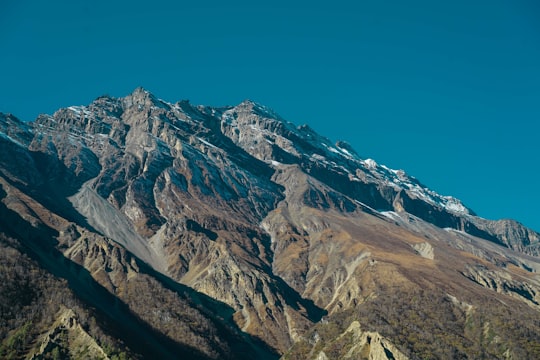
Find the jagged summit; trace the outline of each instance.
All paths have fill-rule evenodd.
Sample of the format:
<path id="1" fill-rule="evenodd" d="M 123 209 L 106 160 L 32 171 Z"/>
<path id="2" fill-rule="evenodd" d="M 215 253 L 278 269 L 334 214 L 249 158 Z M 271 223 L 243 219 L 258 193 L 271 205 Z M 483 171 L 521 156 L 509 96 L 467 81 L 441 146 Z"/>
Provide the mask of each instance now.
<path id="1" fill-rule="evenodd" d="M 139 124 L 143 126 L 143 131 L 148 131 L 162 123 L 174 124 L 178 121 L 194 120 L 208 127 L 208 116 L 219 116 L 221 124 L 221 132 L 244 150 L 258 159 L 272 164 L 283 163 L 311 164 L 309 168 L 326 168 L 347 179 L 340 180 L 338 184 L 348 181 L 372 184 L 390 189 L 395 193 L 403 192 L 410 201 L 421 201 L 453 214 L 476 215 L 473 211 L 464 206 L 459 200 L 452 197 L 440 195 L 430 190 L 413 177 L 400 170 L 394 170 L 378 164 L 373 159 L 362 159 L 349 143 L 339 141 L 333 146 L 330 140 L 318 134 L 307 125 L 297 126 L 283 119 L 272 109 L 249 99 L 244 100 L 240 104 L 223 109 L 210 107 L 193 106 L 187 101 L 182 101 L 172 104 L 158 98 L 145 88 L 138 87 L 124 98 L 100 97 L 87 106 L 72 106 L 57 111 L 52 116 L 42 116 L 36 121 L 43 126 L 68 128 L 86 132 L 98 132 L 101 136 L 108 135 L 115 139 L 125 130 L 116 129 L 118 121 L 125 122 L 131 126 Z M 352 196 L 370 206 L 386 210 L 394 210 L 395 206 L 390 199 L 384 201 L 372 199 L 368 202 L 364 196 Z M 352 189 L 357 186 L 346 185 Z M 213 143 L 208 139 L 204 139 L 208 143 Z M 124 142 L 121 136 L 119 143 Z"/>
<path id="2" fill-rule="evenodd" d="M 139 86 L 135 88 L 130 95 L 131 96 L 137 96 L 141 95 L 148 96 L 153 96 L 150 91 L 141 86 Z"/>
<path id="3" fill-rule="evenodd" d="M 246 99 L 236 106 L 238 107 L 244 106 L 247 107 L 257 110 L 262 111 L 273 113 L 274 111 L 268 107 L 260 103 L 250 99 Z"/>
<path id="4" fill-rule="evenodd" d="M 248 99 L 246 99 L 239 104 L 232 107 L 229 111 L 240 113 L 251 113 L 255 115 L 281 121 L 285 121 L 279 114 L 272 109 L 255 101 Z"/>
<path id="5" fill-rule="evenodd" d="M 262 105 L 250 99 L 246 99 L 241 102 L 241 103 L 236 106 L 241 107 L 243 107 L 242 106 L 251 108 L 256 107 L 263 107 Z"/>
<path id="6" fill-rule="evenodd" d="M 137 106 L 140 110 L 143 107 L 155 106 L 160 107 L 171 106 L 168 103 L 158 98 L 149 91 L 141 87 L 137 87 L 133 92 L 124 98 L 123 97 L 124 106 L 127 107 Z"/>
<path id="7" fill-rule="evenodd" d="M 161 100 L 142 87 L 138 87 L 130 94 L 123 98 L 100 97 L 88 106 L 74 106 L 59 110 L 49 120 L 71 128 L 80 124 L 85 132 L 94 127 L 102 135 L 106 135 L 104 130 L 114 128 L 117 121 L 124 122 L 131 126 L 141 124 L 143 131 L 156 131 L 151 129 L 166 123 L 178 128 L 177 121 L 195 121 L 205 127 L 213 128 L 208 119 L 218 117 L 220 122 L 220 132 L 245 151 L 258 159 L 273 165 L 280 164 L 300 164 L 324 181 L 328 181 L 322 173 L 328 171 L 340 179 L 332 186 L 373 208 L 385 211 L 401 210 L 410 211 L 440 226 L 463 227 L 457 219 L 461 216 L 475 216 L 474 211 L 464 206 L 460 200 L 434 192 L 401 170 L 393 170 L 370 159 L 362 159 L 348 143 L 338 141 L 335 145 L 306 125 L 298 126 L 281 118 L 275 111 L 248 98 L 236 106 L 217 108 L 206 106 L 193 106 L 187 101 L 180 101 L 174 104 Z M 361 190 L 359 195 L 350 195 L 349 192 L 358 193 L 361 182 L 369 187 L 374 186 L 380 189 L 376 192 L 381 195 L 366 197 Z M 438 210 L 436 214 L 450 213 L 452 217 L 434 215 L 432 211 L 416 204 L 426 203 Z M 124 130 L 116 129 L 113 136 L 121 145 L 124 141 L 123 137 L 117 138 Z M 198 137 L 209 144 L 213 144 L 213 136 L 207 137 Z M 184 136 L 189 136 L 190 131 L 195 130 L 188 130 Z M 40 124 L 45 120 L 39 119 Z"/>
<path id="8" fill-rule="evenodd" d="M 382 184 L 396 192 L 404 192 L 412 201 L 420 200 L 450 213 L 476 215 L 473 211 L 467 208 L 457 199 L 435 193 L 401 170 L 394 170 L 378 164 L 373 159 L 362 159 L 349 143 L 339 141 L 333 146 L 330 140 L 318 134 L 307 125 L 297 126 L 283 119 L 272 109 L 249 99 L 244 100 L 238 105 L 223 109 L 210 107 L 195 107 L 185 100 L 172 104 L 158 98 L 145 88 L 139 87 L 122 99 L 104 96 L 98 98 L 88 106 L 72 106 L 57 111 L 52 116 L 42 116 L 36 121 L 43 126 L 68 128 L 72 130 L 78 128 L 77 132 L 96 132 L 103 136 L 108 135 L 116 139 L 119 129 L 106 133 L 117 126 L 118 121 L 125 122 L 129 125 L 143 125 L 142 131 L 150 131 L 164 121 L 172 125 L 178 121 L 195 120 L 207 127 L 208 116 L 220 116 L 221 132 L 244 150 L 258 159 L 272 164 L 283 163 L 302 163 L 330 169 L 337 174 L 344 175 L 349 181 Z M 386 210 L 393 210 L 395 206 L 387 201 L 375 200 L 368 201 L 361 195 L 359 201 L 366 201 L 367 205 Z M 119 143 L 124 143 L 123 139 L 119 138 Z"/>
<path id="9" fill-rule="evenodd" d="M 134 89 L 131 93 L 124 97 L 126 98 L 143 99 L 147 99 L 145 98 L 151 99 L 155 101 L 162 101 L 157 98 L 152 92 L 141 86 L 139 86 Z"/>

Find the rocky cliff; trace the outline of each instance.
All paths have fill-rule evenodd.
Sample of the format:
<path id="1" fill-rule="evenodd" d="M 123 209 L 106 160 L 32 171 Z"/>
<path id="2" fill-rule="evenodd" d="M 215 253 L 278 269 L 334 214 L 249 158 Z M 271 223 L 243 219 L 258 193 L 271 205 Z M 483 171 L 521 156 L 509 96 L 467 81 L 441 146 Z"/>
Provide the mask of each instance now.
<path id="1" fill-rule="evenodd" d="M 100 97 L 89 105 L 68 107 L 25 124 L 12 115 L 0 114 L 0 179 L 3 213 L 0 231 L 16 241 L 41 269 L 65 281 L 82 302 L 103 312 L 108 323 L 133 322 L 138 336 L 148 335 L 152 353 L 173 359 L 179 351 L 192 358 L 275 358 L 284 353 L 289 358 L 327 358 L 331 348 L 353 337 L 365 345 L 344 347 L 336 358 L 371 358 L 424 356 L 443 357 L 451 353 L 462 356 L 515 357 L 523 353 L 537 356 L 538 308 L 540 234 L 511 220 L 490 221 L 481 218 L 455 198 L 437 194 L 409 175 L 361 157 L 345 142 L 332 143 L 306 126 L 296 126 L 262 105 L 249 101 L 230 107 L 195 106 L 186 101 L 169 103 L 140 88 L 124 98 Z M 426 327 L 417 333 L 431 332 L 450 352 L 424 345 L 428 338 L 404 336 L 394 318 L 383 313 L 387 307 L 412 309 L 428 300 L 443 304 L 444 316 L 437 318 L 432 307 L 423 307 Z M 527 343 L 517 341 L 523 332 L 492 325 L 507 323 L 510 317 L 528 334 Z M 149 357 L 128 339 L 119 338 L 132 356 Z M 421 324 L 413 311 L 404 311 L 411 332 Z M 111 312 L 103 299 L 114 299 L 120 310 Z M 323 342 L 310 341 L 315 331 L 326 333 Z M 66 306 L 54 328 L 66 325 Z M 101 296 L 95 297 L 90 288 L 99 287 Z M 371 309 L 376 318 L 365 315 L 366 309 Z M 491 332 L 484 336 L 481 329 L 488 326 Z M 416 294 L 413 306 L 408 295 Z M 503 311 L 492 303 L 502 304 Z"/>

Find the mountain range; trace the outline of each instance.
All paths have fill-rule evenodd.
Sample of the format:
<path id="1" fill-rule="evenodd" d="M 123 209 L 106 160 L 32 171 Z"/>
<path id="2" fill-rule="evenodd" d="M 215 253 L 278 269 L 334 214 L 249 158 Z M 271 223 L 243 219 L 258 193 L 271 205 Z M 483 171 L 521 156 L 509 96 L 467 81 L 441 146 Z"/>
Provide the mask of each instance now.
<path id="1" fill-rule="evenodd" d="M 346 142 L 333 143 L 306 125 L 296 126 L 268 108 L 250 100 L 228 107 L 194 106 L 188 101 L 166 102 L 140 87 L 124 98 L 102 96 L 85 106 L 70 106 L 26 123 L 9 114 L 0 113 L 0 354 L 1 358 L 217 359 L 540 359 L 540 234 L 511 219 L 494 221 L 482 218 L 456 198 L 438 194 L 402 170 L 394 170 L 362 157 Z"/>

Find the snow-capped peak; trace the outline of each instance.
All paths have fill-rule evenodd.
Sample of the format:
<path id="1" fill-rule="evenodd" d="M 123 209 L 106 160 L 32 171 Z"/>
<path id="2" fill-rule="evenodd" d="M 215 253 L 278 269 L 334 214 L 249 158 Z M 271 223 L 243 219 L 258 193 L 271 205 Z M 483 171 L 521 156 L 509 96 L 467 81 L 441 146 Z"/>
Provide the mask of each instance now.
<path id="1" fill-rule="evenodd" d="M 423 185 L 414 177 L 408 175 L 405 171 L 392 169 L 384 165 L 380 165 L 372 159 L 360 160 L 365 171 L 377 182 L 381 182 L 396 189 L 405 191 L 410 197 L 422 200 L 432 205 L 443 208 L 449 212 L 461 215 L 467 215 L 474 213 L 461 203 L 461 201 L 453 197 L 441 195 Z"/>
<path id="2" fill-rule="evenodd" d="M 365 163 L 366 168 L 371 169 L 376 169 L 378 165 L 376 161 L 372 159 L 368 158 L 369 159 L 364 160 L 364 165 Z"/>

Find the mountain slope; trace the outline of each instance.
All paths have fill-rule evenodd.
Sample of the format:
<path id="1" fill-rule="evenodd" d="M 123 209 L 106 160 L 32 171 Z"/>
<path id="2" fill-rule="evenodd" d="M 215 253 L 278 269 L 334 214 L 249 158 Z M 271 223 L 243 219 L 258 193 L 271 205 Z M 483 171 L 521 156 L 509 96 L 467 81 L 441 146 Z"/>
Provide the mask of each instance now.
<path id="1" fill-rule="evenodd" d="M 125 304 L 125 313 L 110 312 L 105 315 L 113 324 L 123 318 L 134 319 L 155 338 L 155 351 L 170 357 L 179 346 L 196 358 L 272 358 L 281 353 L 290 358 L 347 358 L 375 356 L 426 356 L 503 357 L 536 354 L 535 337 L 529 334 L 521 349 L 513 341 L 524 334 L 516 328 L 539 334 L 540 280 L 538 276 L 540 235 L 512 220 L 491 221 L 480 218 L 457 199 L 435 193 L 407 174 L 359 157 L 347 143 L 332 144 L 307 126 L 297 127 L 262 105 L 247 100 L 234 107 L 195 106 L 185 101 L 170 104 L 140 88 L 124 98 L 100 97 L 89 105 L 61 109 L 52 115 L 41 115 L 33 123 L 23 123 L 11 115 L 0 114 L 0 178 L 3 191 L 2 204 L 15 222 L 2 218 L 0 231 L 24 245 L 29 254 L 36 254 L 40 268 L 68 281 L 73 292 L 88 304 L 104 311 L 85 288 L 100 285 L 105 296 Z M 425 316 L 436 320 L 426 322 L 422 334 L 433 334 L 449 349 L 446 353 L 422 344 L 428 340 L 400 333 L 394 314 L 385 311 L 390 305 L 398 309 L 425 309 Z M 413 310 L 403 311 L 404 321 L 420 327 Z M 507 323 L 514 317 L 516 329 L 497 328 L 492 325 Z M 442 316 L 425 304 L 441 304 Z M 360 348 L 346 342 L 352 338 L 362 342 Z M 43 241 L 36 243 L 35 227 Z M 493 337 L 484 340 L 483 328 Z M 338 345 L 348 352 L 334 352 Z M 408 297 L 420 299 L 414 305 Z M 467 339 L 462 347 L 457 339 Z"/>

